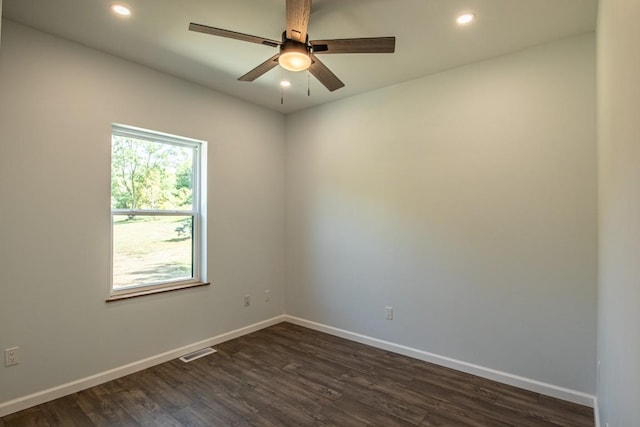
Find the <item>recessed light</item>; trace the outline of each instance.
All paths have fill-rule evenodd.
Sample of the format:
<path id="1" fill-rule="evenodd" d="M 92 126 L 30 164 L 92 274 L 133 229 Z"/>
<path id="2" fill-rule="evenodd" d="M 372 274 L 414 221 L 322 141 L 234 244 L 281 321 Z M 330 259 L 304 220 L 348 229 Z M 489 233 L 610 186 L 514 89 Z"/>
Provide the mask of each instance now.
<path id="1" fill-rule="evenodd" d="M 467 13 L 460 15 L 456 20 L 457 24 L 463 25 L 467 24 L 471 22 L 475 19 L 475 15 L 472 13 Z"/>
<path id="2" fill-rule="evenodd" d="M 116 14 L 122 16 L 129 16 L 131 15 L 131 11 L 129 7 L 121 3 L 111 4 L 111 10 Z"/>
<path id="3" fill-rule="evenodd" d="M 280 83 L 280 86 L 283 87 L 289 87 L 291 86 L 291 82 L 286 80 L 282 80 Z"/>

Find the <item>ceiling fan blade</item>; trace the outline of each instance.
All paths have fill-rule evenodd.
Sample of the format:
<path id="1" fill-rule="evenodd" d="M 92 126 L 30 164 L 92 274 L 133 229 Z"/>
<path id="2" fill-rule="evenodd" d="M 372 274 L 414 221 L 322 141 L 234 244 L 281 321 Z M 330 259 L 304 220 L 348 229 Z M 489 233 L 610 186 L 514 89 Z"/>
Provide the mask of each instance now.
<path id="1" fill-rule="evenodd" d="M 315 55 L 311 54 L 312 62 L 311 66 L 309 68 L 309 72 L 317 78 L 328 90 L 332 92 L 340 88 L 345 86 L 343 82 L 320 61 Z"/>
<path id="2" fill-rule="evenodd" d="M 375 37 L 371 38 L 357 38 L 343 39 L 319 40 L 309 41 L 313 48 L 313 52 L 317 54 L 348 53 L 393 53 L 395 50 L 395 37 Z"/>
<path id="3" fill-rule="evenodd" d="M 237 79 L 240 81 L 246 81 L 250 82 L 253 81 L 267 72 L 278 65 L 278 57 L 281 55 L 278 53 L 239 78 Z"/>
<path id="4" fill-rule="evenodd" d="M 189 28 L 190 31 L 198 32 L 218 36 L 249 42 L 275 47 L 281 45 L 281 42 L 256 36 L 241 33 L 223 29 L 216 28 L 194 23 L 190 23 Z"/>
<path id="5" fill-rule="evenodd" d="M 302 43 L 306 43 L 307 35 L 307 30 L 311 9 L 311 0 L 286 0 L 286 38 Z"/>

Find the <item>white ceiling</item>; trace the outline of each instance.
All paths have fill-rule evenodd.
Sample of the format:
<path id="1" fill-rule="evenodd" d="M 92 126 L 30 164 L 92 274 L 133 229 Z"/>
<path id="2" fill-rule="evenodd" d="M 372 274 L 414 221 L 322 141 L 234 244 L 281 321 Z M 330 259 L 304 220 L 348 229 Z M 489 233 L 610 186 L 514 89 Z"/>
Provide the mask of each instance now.
<path id="1" fill-rule="evenodd" d="M 314 0 L 308 30 L 310 39 L 396 36 L 396 52 L 392 54 L 360 54 L 324 55 L 320 58 L 347 86 L 331 93 L 311 76 L 311 96 L 307 96 L 307 72 L 294 73 L 275 68 L 252 83 L 236 81 L 239 77 L 277 52 L 275 48 L 187 31 L 191 22 L 279 40 L 285 24 L 285 0 L 124 0 L 134 13 L 126 19 L 115 17 L 109 10 L 110 0 L 4 0 L 2 15 L 6 18 L 35 28 L 150 67 L 284 113 L 295 111 L 430 74 L 457 66 L 500 55 L 552 40 L 594 31 L 598 0 Z M 478 19 L 470 25 L 461 28 L 455 22 L 456 16 L 467 11 L 475 13 Z M 279 80 L 284 75 L 294 86 L 284 90 L 284 105 L 280 104 Z"/>

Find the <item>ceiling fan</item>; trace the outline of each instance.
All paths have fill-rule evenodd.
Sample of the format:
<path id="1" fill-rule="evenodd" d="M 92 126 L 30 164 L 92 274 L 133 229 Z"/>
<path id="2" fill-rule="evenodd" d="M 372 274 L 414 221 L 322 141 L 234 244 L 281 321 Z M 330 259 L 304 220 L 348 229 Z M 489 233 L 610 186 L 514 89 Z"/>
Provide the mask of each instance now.
<path id="1" fill-rule="evenodd" d="M 278 41 L 190 22 L 189 30 L 197 32 L 265 45 L 271 47 L 279 47 L 279 52 L 238 79 L 242 81 L 253 81 L 278 65 L 290 71 L 300 71 L 308 69 L 329 91 L 334 91 L 344 86 L 343 82 L 317 58 L 316 54 L 361 53 L 393 53 L 395 49 L 395 37 L 351 38 L 347 39 L 309 40 L 307 30 L 311 9 L 311 0 L 286 0 L 286 29 L 282 35 L 282 41 Z"/>

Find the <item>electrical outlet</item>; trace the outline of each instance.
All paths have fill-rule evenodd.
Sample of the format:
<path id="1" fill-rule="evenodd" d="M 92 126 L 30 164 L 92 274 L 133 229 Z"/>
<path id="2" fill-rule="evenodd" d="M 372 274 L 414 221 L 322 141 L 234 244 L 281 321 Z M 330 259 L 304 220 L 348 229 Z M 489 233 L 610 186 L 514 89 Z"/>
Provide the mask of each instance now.
<path id="1" fill-rule="evenodd" d="M 265 302 L 269 302 L 271 300 L 270 291 L 271 290 L 265 290 L 264 292 L 265 296 L 264 294 L 264 300 Z"/>
<path id="2" fill-rule="evenodd" d="M 244 306 L 246 307 L 250 306 L 250 295 L 245 295 L 244 298 Z"/>
<path id="3" fill-rule="evenodd" d="M 393 307 L 389 306 L 388 306 L 386 307 L 385 308 L 385 318 L 388 320 L 393 320 Z"/>
<path id="4" fill-rule="evenodd" d="M 11 348 L 5 349 L 5 365 L 6 367 L 19 364 L 18 352 L 19 348 L 19 347 L 15 347 Z"/>

